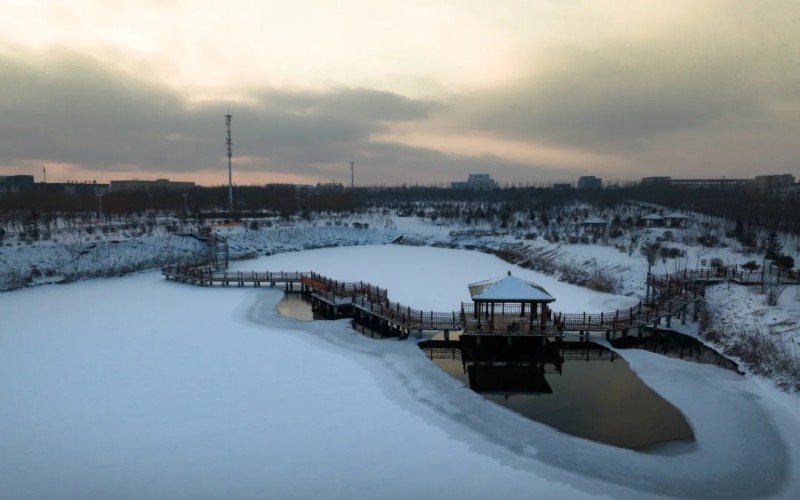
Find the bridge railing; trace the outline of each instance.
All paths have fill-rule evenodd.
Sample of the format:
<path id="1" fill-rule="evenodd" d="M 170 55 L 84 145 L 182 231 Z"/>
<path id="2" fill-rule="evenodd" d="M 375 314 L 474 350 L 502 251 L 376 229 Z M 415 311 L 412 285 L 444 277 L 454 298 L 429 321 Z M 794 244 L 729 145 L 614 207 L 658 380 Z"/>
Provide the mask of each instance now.
<path id="1" fill-rule="evenodd" d="M 411 329 L 446 329 L 451 330 L 461 328 L 461 318 L 457 312 L 445 312 L 425 311 L 414 309 L 396 302 L 388 301 L 375 302 L 364 296 L 354 298 L 353 304 L 361 309 L 379 316 Z"/>
<path id="2" fill-rule="evenodd" d="M 617 330 L 649 324 L 665 316 L 676 315 L 690 302 L 703 294 L 706 282 L 721 279 L 734 279 L 750 282 L 763 279 L 763 272 L 746 272 L 731 268 L 687 270 L 669 274 L 648 276 L 648 283 L 652 288 L 652 300 L 627 309 L 591 314 L 583 313 L 573 314 L 548 311 L 545 330 L 541 330 L 541 319 L 535 318 L 532 326 L 523 317 L 511 318 L 514 314 L 523 315 L 520 304 L 495 305 L 495 323 L 487 321 L 473 322 L 474 308 L 472 303 L 462 304 L 461 311 L 447 312 L 422 311 L 389 300 L 387 290 L 365 282 L 342 282 L 314 272 L 240 272 L 214 271 L 212 262 L 197 262 L 162 266 L 162 275 L 199 283 L 220 282 L 260 282 L 299 281 L 315 293 L 334 303 L 352 303 L 360 308 L 411 329 L 453 329 L 464 328 L 469 333 L 504 333 L 535 334 L 537 329 L 541 332 L 591 330 Z M 787 279 L 797 279 L 796 275 L 786 274 Z M 524 312 L 530 314 L 530 308 Z"/>
<path id="3" fill-rule="evenodd" d="M 368 297 L 373 301 L 388 301 L 388 294 L 387 290 L 376 286 L 366 282 L 342 282 L 314 272 L 308 273 L 304 273 L 301 279 L 302 283 L 315 290 L 332 294 L 339 297 L 355 297 L 360 295 Z"/>

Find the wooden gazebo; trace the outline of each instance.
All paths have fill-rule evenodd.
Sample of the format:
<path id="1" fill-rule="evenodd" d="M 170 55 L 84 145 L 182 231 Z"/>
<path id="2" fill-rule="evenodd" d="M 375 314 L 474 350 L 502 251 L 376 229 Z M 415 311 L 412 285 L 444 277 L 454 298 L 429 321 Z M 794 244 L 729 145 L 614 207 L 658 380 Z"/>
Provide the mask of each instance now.
<path id="1" fill-rule="evenodd" d="M 522 335 L 551 336 L 560 335 L 553 321 L 553 316 L 547 304 L 557 300 L 541 286 L 509 274 L 501 278 L 469 284 L 469 289 L 473 303 L 462 303 L 462 326 L 464 335 Z"/>
<path id="2" fill-rule="evenodd" d="M 582 222 L 583 227 L 589 232 L 596 235 L 600 234 L 601 235 L 604 233 L 608 224 L 608 221 L 599 217 L 592 217 L 587 219 Z"/>
<path id="3" fill-rule="evenodd" d="M 641 218 L 645 223 L 648 227 L 660 225 L 664 224 L 664 217 L 656 213 L 652 213 Z"/>
<path id="4" fill-rule="evenodd" d="M 674 212 L 663 215 L 664 221 L 667 221 L 670 227 L 687 227 L 688 223 L 691 218 L 687 215 L 679 212 Z"/>

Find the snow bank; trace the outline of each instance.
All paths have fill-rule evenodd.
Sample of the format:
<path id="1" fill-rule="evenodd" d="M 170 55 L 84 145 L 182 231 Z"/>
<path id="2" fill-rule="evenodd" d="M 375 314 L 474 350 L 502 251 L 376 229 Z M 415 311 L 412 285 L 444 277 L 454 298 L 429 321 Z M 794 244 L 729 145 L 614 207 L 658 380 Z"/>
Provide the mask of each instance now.
<path id="1" fill-rule="evenodd" d="M 796 399 L 775 403 L 758 383 L 728 372 L 634 351 L 623 352 L 639 375 L 685 413 L 697 436 L 697 448 L 645 455 L 564 435 L 491 403 L 450 378 L 424 357 L 413 341 L 372 341 L 351 332 L 345 321 L 301 323 L 278 317 L 273 309 L 281 294 L 271 289 L 201 288 L 165 281 L 155 272 L 122 278 L 24 290 L 4 294 L 0 300 L 0 391 L 5 397 L 0 409 L 0 480 L 4 495 L 15 498 L 136 497 L 407 498 L 411 497 L 478 498 L 575 498 L 599 496 L 638 498 L 653 496 L 706 497 L 800 496 L 798 417 Z M 333 277 L 369 279 L 388 287 L 393 297 L 437 309 L 463 300 L 467 282 L 504 273 L 510 266 L 485 255 L 432 249 L 381 247 L 370 249 L 336 249 L 270 257 L 263 264 L 290 257 L 316 259 L 327 251 Z M 595 295 L 542 284 L 574 307 L 591 305 Z M 537 280 L 542 277 L 512 268 L 521 278 Z"/>

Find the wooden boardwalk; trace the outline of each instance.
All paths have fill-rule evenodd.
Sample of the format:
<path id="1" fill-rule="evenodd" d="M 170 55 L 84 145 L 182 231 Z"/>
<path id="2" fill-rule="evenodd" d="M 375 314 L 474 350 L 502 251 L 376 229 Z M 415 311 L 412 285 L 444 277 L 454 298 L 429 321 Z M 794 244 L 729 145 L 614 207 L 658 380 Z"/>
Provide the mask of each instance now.
<path id="1" fill-rule="evenodd" d="M 243 272 L 219 270 L 220 262 L 210 263 L 164 266 L 161 273 L 168 279 L 203 286 L 270 286 L 283 285 L 286 290 L 302 292 L 310 295 L 316 308 L 332 317 L 353 317 L 379 327 L 398 331 L 406 335 L 413 331 L 437 330 L 442 331 L 459 331 L 473 313 L 471 304 L 462 304 L 461 310 L 441 312 L 419 310 L 389 300 L 387 290 L 366 282 L 342 282 L 314 272 L 257 271 Z M 669 274 L 647 276 L 647 297 L 632 308 L 599 313 L 564 313 L 548 311 L 548 329 L 527 331 L 524 322 L 518 321 L 511 310 L 496 315 L 494 323 L 487 323 L 485 331 L 470 332 L 471 335 L 490 335 L 559 338 L 569 331 L 587 336 L 592 332 L 601 332 L 607 335 L 658 325 L 665 321 L 668 328 L 676 317 L 685 324 L 690 308 L 693 319 L 697 318 L 698 304 L 704 296 L 706 287 L 711 284 L 725 282 L 749 285 L 760 284 L 766 279 L 775 279 L 786 284 L 799 284 L 798 275 L 789 274 L 772 277 L 769 273 L 744 271 L 733 268 L 687 270 Z"/>

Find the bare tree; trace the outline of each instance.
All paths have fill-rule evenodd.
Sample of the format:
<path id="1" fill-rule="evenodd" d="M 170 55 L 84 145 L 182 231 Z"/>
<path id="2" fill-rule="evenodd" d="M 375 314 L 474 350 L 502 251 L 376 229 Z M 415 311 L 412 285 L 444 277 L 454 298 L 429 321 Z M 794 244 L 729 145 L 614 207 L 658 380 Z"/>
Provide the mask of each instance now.
<path id="1" fill-rule="evenodd" d="M 763 288 L 766 294 L 767 301 L 767 305 L 772 306 L 777 306 L 780 298 L 783 293 L 787 288 L 787 284 L 783 281 L 781 279 L 780 273 L 765 273 L 764 276 Z"/>

